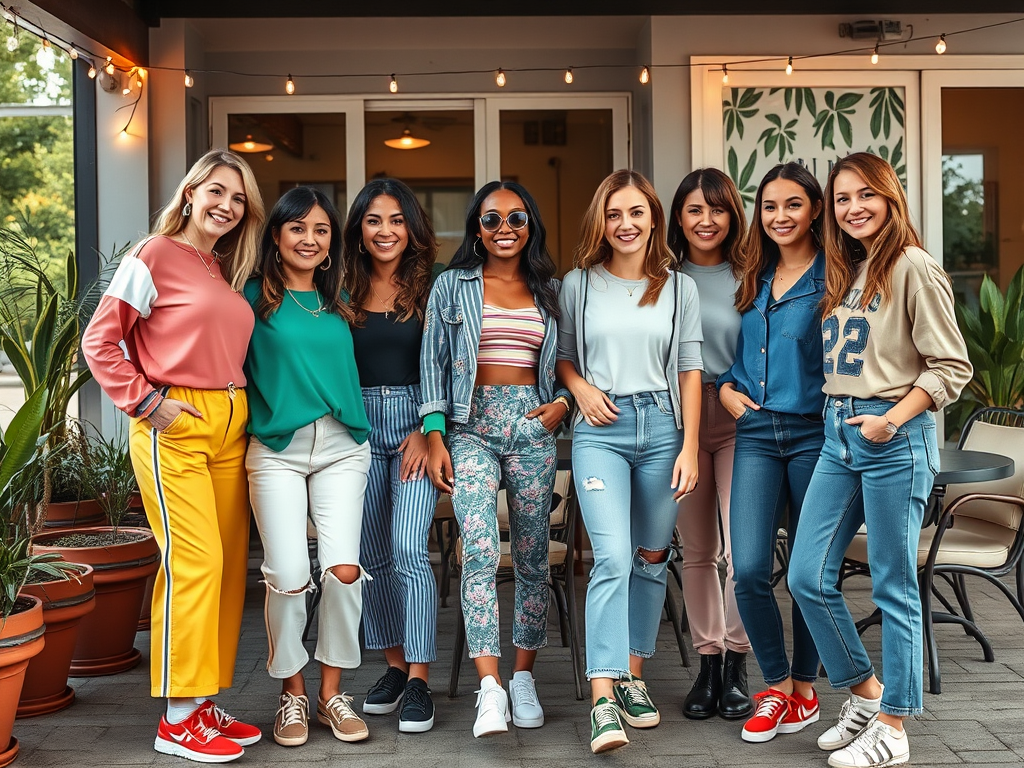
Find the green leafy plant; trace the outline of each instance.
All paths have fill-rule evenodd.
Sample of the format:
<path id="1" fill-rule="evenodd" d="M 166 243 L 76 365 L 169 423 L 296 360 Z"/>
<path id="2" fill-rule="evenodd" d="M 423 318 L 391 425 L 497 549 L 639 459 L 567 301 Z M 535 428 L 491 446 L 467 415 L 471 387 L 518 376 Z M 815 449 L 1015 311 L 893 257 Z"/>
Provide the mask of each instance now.
<path id="1" fill-rule="evenodd" d="M 958 322 L 966 343 L 970 360 L 974 368 L 974 376 L 961 396 L 960 401 L 949 410 L 953 427 L 958 428 L 976 407 L 997 406 L 1020 408 L 1024 405 L 1024 274 L 1024 266 L 1012 278 L 1004 295 L 993 280 L 987 274 L 982 281 L 978 305 L 974 308 L 966 303 L 957 303 L 955 309 Z"/>
<path id="2" fill-rule="evenodd" d="M 837 99 L 833 91 L 827 91 L 824 97 L 825 107 L 821 111 L 817 112 L 814 121 L 814 136 L 821 136 L 821 143 L 822 149 L 830 148 L 835 149 L 835 133 L 837 127 L 848 148 L 853 146 L 853 133 L 852 124 L 848 116 L 854 114 L 854 107 L 863 98 L 863 94 L 851 93 L 843 93 Z"/>
<path id="3" fill-rule="evenodd" d="M 132 496 L 139 491 L 128 449 L 127 437 L 118 436 L 108 438 L 90 436 L 83 477 L 85 486 L 97 500 L 104 511 L 111 526 L 115 527 L 114 536 L 129 508 Z"/>
<path id="4" fill-rule="evenodd" d="M 0 617 L 5 619 L 14 612 L 19 592 L 31 574 L 40 573 L 52 578 L 67 578 L 75 569 L 74 565 L 62 562 L 56 554 L 35 555 L 30 553 L 30 542 L 25 512 L 29 505 L 34 505 L 34 487 L 47 436 L 40 431 L 45 418 L 49 392 L 44 388 L 33 393 L 15 415 L 6 433 L 0 432 Z"/>
<path id="5" fill-rule="evenodd" d="M 730 147 L 727 157 L 728 174 L 736 185 L 745 204 L 753 204 L 756 191 L 756 186 L 750 182 L 756 165 L 757 155 L 756 147 L 741 171 L 738 166 L 738 157 L 734 147 Z"/>
<path id="6" fill-rule="evenodd" d="M 772 125 L 761 133 L 757 143 L 762 143 L 766 159 L 778 148 L 779 162 L 783 162 L 786 156 L 793 154 L 796 135 L 794 128 L 798 122 L 797 117 L 783 125 L 780 117 L 775 114 L 765 114 L 765 119 Z"/>
<path id="7" fill-rule="evenodd" d="M 727 99 L 723 104 L 723 117 L 725 125 L 727 139 L 731 138 L 733 131 L 737 132 L 739 137 L 743 139 L 744 127 L 743 119 L 755 116 L 759 111 L 754 108 L 765 92 L 752 88 L 744 89 L 741 94 L 740 89 L 730 88 L 731 99 Z"/>
<path id="8" fill-rule="evenodd" d="M 772 88 L 768 94 L 773 95 L 782 89 L 783 93 L 785 106 L 787 110 L 794 109 L 797 117 L 805 107 L 811 117 L 815 117 L 817 112 L 815 95 L 812 88 Z"/>
<path id="9" fill-rule="evenodd" d="M 886 87 L 871 88 L 871 99 L 868 106 L 872 109 L 870 124 L 871 136 L 877 140 L 882 134 L 887 140 L 890 136 L 892 121 L 897 122 L 900 126 L 904 126 L 904 103 L 896 88 Z"/>

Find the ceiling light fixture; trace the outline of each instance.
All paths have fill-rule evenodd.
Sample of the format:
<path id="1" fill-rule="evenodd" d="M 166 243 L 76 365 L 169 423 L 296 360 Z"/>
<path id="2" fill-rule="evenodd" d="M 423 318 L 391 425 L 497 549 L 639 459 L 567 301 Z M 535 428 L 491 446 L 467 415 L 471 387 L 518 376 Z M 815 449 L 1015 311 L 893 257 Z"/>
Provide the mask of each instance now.
<path id="1" fill-rule="evenodd" d="M 254 141 L 252 134 L 247 134 L 245 140 L 241 142 L 237 142 L 229 144 L 230 149 L 238 152 L 249 153 L 268 152 L 274 148 L 273 143 Z"/>
<path id="2" fill-rule="evenodd" d="M 384 143 L 388 147 L 396 149 L 407 150 L 422 148 L 432 144 L 429 140 L 418 138 L 413 136 L 410 128 L 406 127 L 399 138 L 385 140 Z"/>

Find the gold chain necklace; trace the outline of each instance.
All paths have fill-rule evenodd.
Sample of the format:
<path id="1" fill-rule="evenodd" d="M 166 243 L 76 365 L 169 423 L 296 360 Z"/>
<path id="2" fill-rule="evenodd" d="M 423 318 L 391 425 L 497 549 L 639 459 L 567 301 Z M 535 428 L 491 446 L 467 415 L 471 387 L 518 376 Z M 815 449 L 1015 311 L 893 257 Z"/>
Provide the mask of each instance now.
<path id="1" fill-rule="evenodd" d="M 798 277 L 802 275 L 813 263 L 816 257 L 813 257 L 804 264 L 797 267 L 790 267 L 782 264 L 781 260 L 778 262 L 774 276 L 774 279 L 779 282 L 783 282 L 789 280 L 784 275 L 780 273 L 780 270 L 785 270 L 789 272 L 795 272 L 799 271 Z"/>
<path id="2" fill-rule="evenodd" d="M 389 313 L 394 310 L 393 304 L 389 305 L 389 301 L 394 297 L 398 290 L 398 287 L 390 294 L 387 301 L 383 300 L 376 291 L 373 285 L 372 278 L 370 281 L 370 287 L 373 294 L 380 304 L 385 307 L 385 319 L 389 319 Z"/>
<path id="3" fill-rule="evenodd" d="M 314 285 L 314 290 L 317 300 L 318 308 L 315 310 L 310 310 L 301 303 L 290 289 L 286 288 L 286 290 L 296 304 L 302 309 L 317 319 L 326 308 L 322 305 L 322 301 L 319 292 Z"/>
<path id="4" fill-rule="evenodd" d="M 188 237 L 184 230 L 182 230 L 181 235 L 185 240 L 193 249 L 197 256 L 198 256 L 212 279 L 216 280 L 217 276 L 213 273 L 211 268 L 213 264 L 217 262 L 219 258 L 215 252 L 214 257 L 212 261 L 208 264 L 200 252 Z"/>

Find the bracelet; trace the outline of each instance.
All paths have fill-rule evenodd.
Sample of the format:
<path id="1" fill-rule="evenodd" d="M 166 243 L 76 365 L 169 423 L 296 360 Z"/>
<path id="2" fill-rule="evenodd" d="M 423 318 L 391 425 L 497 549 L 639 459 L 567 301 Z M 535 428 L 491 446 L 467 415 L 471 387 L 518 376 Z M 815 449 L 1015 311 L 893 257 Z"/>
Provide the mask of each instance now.
<path id="1" fill-rule="evenodd" d="M 550 402 L 555 403 L 560 403 L 565 406 L 565 412 L 567 413 L 573 409 L 569 407 L 569 398 L 564 395 L 560 395 Z"/>

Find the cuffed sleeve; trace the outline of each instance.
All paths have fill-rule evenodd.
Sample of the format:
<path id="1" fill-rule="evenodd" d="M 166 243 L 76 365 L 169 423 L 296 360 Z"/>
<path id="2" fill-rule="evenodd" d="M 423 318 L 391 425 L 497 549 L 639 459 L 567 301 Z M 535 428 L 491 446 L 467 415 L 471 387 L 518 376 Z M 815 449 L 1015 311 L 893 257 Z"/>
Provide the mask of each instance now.
<path id="1" fill-rule="evenodd" d="M 926 367 L 913 384 L 929 393 L 937 410 L 956 400 L 973 376 L 973 367 L 969 361 L 966 345 L 955 319 L 952 291 L 948 283 L 938 281 L 923 286 L 912 296 L 908 308 L 911 316 L 913 341 Z"/>
<path id="2" fill-rule="evenodd" d="M 449 281 L 445 276 L 451 273 L 443 273 L 435 282 L 430 294 L 425 314 L 420 362 L 421 388 L 423 403 L 418 411 L 421 418 L 426 418 L 429 414 L 438 413 L 442 418 L 449 412 L 451 399 L 450 386 L 451 352 L 440 315 L 441 295 Z"/>

